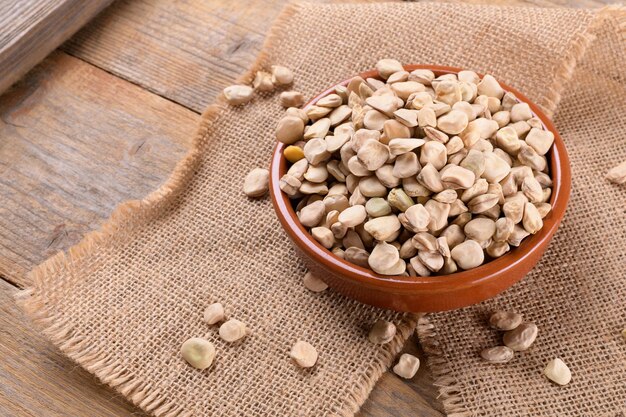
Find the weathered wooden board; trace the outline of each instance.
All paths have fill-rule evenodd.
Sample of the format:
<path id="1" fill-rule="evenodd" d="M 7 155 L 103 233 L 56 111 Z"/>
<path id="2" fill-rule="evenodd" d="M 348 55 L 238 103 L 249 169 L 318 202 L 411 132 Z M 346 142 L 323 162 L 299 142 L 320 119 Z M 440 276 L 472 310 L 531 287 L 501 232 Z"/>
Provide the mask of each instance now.
<path id="1" fill-rule="evenodd" d="M 225 86 L 229 84 L 253 62 L 273 21 L 287 1 L 243 0 L 234 2 L 229 0 L 171 2 L 167 0 L 121 0 L 105 11 L 63 46 L 64 50 L 99 67 L 192 109 L 201 112 Z M 599 7 L 612 0 L 496 0 L 500 4 L 587 7 Z M 487 0 L 471 0 L 475 3 L 487 3 Z"/>
<path id="2" fill-rule="evenodd" d="M 266 32 L 287 1 L 247 0 L 235 1 L 225 0 L 172 2 L 168 0 L 122 0 L 107 10 L 64 45 L 63 49 L 67 52 L 183 105 L 200 112 L 210 103 L 221 90 L 247 69 L 254 60 L 263 43 Z"/>
<path id="3" fill-rule="evenodd" d="M 54 53 L 0 99 L 0 179 L 0 276 L 20 285 L 26 285 L 24 273 L 50 256 L 78 242 L 85 233 L 96 228 L 120 202 L 145 196 L 159 186 L 185 152 L 194 133 L 199 116 L 195 113 L 64 53 Z"/>
<path id="4" fill-rule="evenodd" d="M 43 59 L 110 3 L 113 0 L 21 0 L 12 2 L 6 1 L 0 5 L 0 92 L 5 90 L 35 65 Z"/>
<path id="5" fill-rule="evenodd" d="M 36 331 L 15 304 L 12 297 L 16 289 L 0 279 L 0 417 L 121 417 L 142 416 L 141 412 L 110 389 L 101 386 L 93 376 L 72 362 L 63 355 Z"/>
<path id="6" fill-rule="evenodd" d="M 100 384 L 96 378 L 69 360 L 36 331 L 15 304 L 13 298 L 16 288 L 0 279 L 0 366 L 0 416 L 23 417 L 120 417 L 143 416 L 142 412 L 106 386 Z M 443 417 L 440 406 L 432 407 L 435 390 L 426 368 L 422 366 L 417 376 L 407 383 L 391 373 L 384 374 L 357 417 Z M 414 350 L 415 340 L 407 344 Z M 423 394 L 424 389 L 430 394 Z"/>

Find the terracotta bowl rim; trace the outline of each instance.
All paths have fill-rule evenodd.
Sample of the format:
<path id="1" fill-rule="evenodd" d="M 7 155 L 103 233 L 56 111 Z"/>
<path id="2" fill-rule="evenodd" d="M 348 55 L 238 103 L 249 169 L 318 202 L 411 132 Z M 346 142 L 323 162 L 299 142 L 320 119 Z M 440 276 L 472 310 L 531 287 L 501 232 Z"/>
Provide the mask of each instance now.
<path id="1" fill-rule="evenodd" d="M 532 111 L 542 122 L 545 128 L 554 134 L 554 143 L 549 153 L 549 163 L 553 186 L 550 202 L 553 210 L 544 218 L 544 226 L 538 233 L 523 240 L 519 247 L 513 247 L 510 252 L 473 269 L 452 274 L 426 277 L 386 276 L 377 274 L 368 269 L 360 267 L 337 257 L 317 242 L 313 238 L 300 223 L 288 197 L 280 190 L 279 180 L 286 171 L 286 161 L 283 157 L 283 151 L 286 145 L 278 141 L 273 153 L 270 171 L 270 192 L 273 205 L 280 222 L 287 233 L 299 248 L 316 262 L 347 279 L 366 287 L 399 293 L 411 293 L 417 291 L 436 294 L 445 289 L 452 288 L 458 289 L 475 287 L 489 281 L 496 280 L 503 274 L 511 273 L 527 262 L 532 262 L 533 254 L 539 252 L 538 260 L 544 247 L 555 233 L 565 213 L 571 189 L 571 174 L 569 160 L 564 143 L 553 123 L 538 106 L 517 90 L 498 80 L 503 89 L 513 93 L 519 101 L 528 103 Z M 458 73 L 462 68 L 435 65 L 407 64 L 404 70 L 429 69 L 438 76 L 448 73 Z M 301 107 L 305 109 L 314 104 L 321 98 L 329 94 L 339 85 L 346 85 L 353 77 L 333 85 Z M 378 78 L 376 70 L 370 70 L 357 74 L 364 78 Z"/>

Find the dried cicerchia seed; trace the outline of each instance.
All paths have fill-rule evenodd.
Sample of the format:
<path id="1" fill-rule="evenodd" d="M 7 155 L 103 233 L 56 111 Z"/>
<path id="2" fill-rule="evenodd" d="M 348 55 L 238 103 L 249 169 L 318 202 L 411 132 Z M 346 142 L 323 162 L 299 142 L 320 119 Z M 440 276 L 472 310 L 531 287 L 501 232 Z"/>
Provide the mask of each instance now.
<path id="1" fill-rule="evenodd" d="M 551 180 L 546 156 L 554 141 L 554 136 L 533 113 L 530 106 L 503 89 L 495 78 L 489 75 L 482 77 L 471 71 L 436 76 L 429 70 L 406 71 L 398 61 L 386 58 L 376 64 L 379 77 L 366 80 L 357 76 L 304 110 L 290 107 L 276 126 L 277 140 L 286 144 L 285 157 L 292 164 L 279 186 L 294 202 L 299 219 L 321 245 L 346 260 L 384 275 L 417 275 L 448 274 L 477 267 L 490 260 L 504 255 L 543 227 L 543 219 L 550 214 Z M 297 93 L 285 92 L 281 98 L 283 105 L 299 105 L 302 100 Z M 512 340 L 515 350 L 525 347 Z"/>

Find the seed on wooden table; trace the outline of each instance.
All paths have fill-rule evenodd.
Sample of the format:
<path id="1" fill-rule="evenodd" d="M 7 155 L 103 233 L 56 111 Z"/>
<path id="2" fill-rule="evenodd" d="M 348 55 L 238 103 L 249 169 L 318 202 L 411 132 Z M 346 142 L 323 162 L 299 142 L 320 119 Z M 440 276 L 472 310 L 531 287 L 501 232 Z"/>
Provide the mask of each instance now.
<path id="1" fill-rule="evenodd" d="M 303 285 L 309 290 L 315 293 L 318 293 L 324 291 L 328 288 L 327 284 L 309 271 L 307 271 L 303 278 Z"/>
<path id="2" fill-rule="evenodd" d="M 488 348 L 481 351 L 481 357 L 486 361 L 491 363 L 500 364 L 506 363 L 513 359 L 515 352 L 510 348 L 506 346 L 495 346 L 497 347 Z"/>
<path id="3" fill-rule="evenodd" d="M 186 361 L 195 368 L 203 370 L 211 366 L 216 355 L 216 353 L 214 345 L 206 339 L 193 337 L 184 342 L 181 348 L 181 354 L 184 360 Z"/>
<path id="4" fill-rule="evenodd" d="M 514 329 L 506 332 L 503 337 L 504 344 L 515 351 L 524 351 L 530 348 L 530 347 L 537 337 L 538 329 L 536 325 L 532 323 L 527 322 L 519 325 Z"/>
<path id="5" fill-rule="evenodd" d="M 498 330 L 508 331 L 514 329 L 519 326 L 522 322 L 523 318 L 522 314 L 506 311 L 496 311 L 490 316 L 489 321 L 490 326 Z"/>
<path id="6" fill-rule="evenodd" d="M 238 340 L 246 336 L 247 332 L 246 325 L 242 322 L 238 320 L 234 319 L 230 319 L 222 324 L 219 329 L 219 334 L 221 338 L 227 342 L 233 342 Z"/>
<path id="7" fill-rule="evenodd" d="M 393 323 L 380 319 L 375 322 L 370 331 L 368 337 L 369 341 L 375 344 L 385 344 L 390 342 L 395 337 L 396 331 L 396 327 Z"/>
<path id="8" fill-rule="evenodd" d="M 226 87 L 223 91 L 223 94 L 229 104 L 235 106 L 247 103 L 252 99 L 254 91 L 253 88 L 245 85 L 234 85 Z"/>
<path id="9" fill-rule="evenodd" d="M 566 385 L 570 382 L 572 377 L 570 369 L 567 366 L 560 358 L 555 358 L 548 363 L 543 372 L 546 377 L 552 381 L 560 385 Z"/>
<path id="10" fill-rule="evenodd" d="M 285 91 L 280 94 L 279 99 L 281 106 L 286 108 L 293 107 L 298 107 L 302 106 L 305 102 L 305 98 L 304 98 L 303 94 L 297 91 Z"/>
<path id="11" fill-rule="evenodd" d="M 316 363 L 318 359 L 318 353 L 316 349 L 309 343 L 305 341 L 297 341 L 292 347 L 290 352 L 290 356 L 300 367 L 307 368 L 313 367 Z"/>
<path id="12" fill-rule="evenodd" d="M 249 197 L 260 197 L 266 194 L 269 188 L 269 171 L 266 169 L 256 168 L 249 172 L 245 179 L 243 187 L 244 193 Z"/>
<path id="13" fill-rule="evenodd" d="M 203 319 L 205 323 L 212 325 L 224 320 L 225 318 L 224 306 L 220 303 L 213 303 L 206 308 L 203 314 Z"/>
<path id="14" fill-rule="evenodd" d="M 401 354 L 401 356 L 397 364 L 393 368 L 394 373 L 399 376 L 405 379 L 410 379 L 414 377 L 418 370 L 420 366 L 420 362 L 419 358 L 407 353 Z"/>

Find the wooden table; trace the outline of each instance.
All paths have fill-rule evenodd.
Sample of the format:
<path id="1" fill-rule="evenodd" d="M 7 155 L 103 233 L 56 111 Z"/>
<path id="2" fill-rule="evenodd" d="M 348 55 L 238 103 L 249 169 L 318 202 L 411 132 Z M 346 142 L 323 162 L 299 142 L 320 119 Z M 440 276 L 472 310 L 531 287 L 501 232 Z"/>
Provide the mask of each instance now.
<path id="1" fill-rule="evenodd" d="M 77 243 L 86 232 L 97 228 L 119 202 L 143 197 L 165 180 L 176 163 L 187 150 L 202 111 L 218 93 L 252 63 L 271 24 L 286 1 L 230 0 L 136 0 L 116 2 L 23 78 L 0 99 L 0 374 L 0 416 L 141 416 L 140 411 L 62 355 L 30 326 L 11 298 L 18 288 L 28 286 L 27 272 L 48 257 Z M 405 382 L 391 373 L 383 375 L 359 416 L 444 416 L 428 367 L 423 365 L 415 379 Z M 513 4 L 568 5 L 565 0 L 512 0 L 499 3 Z M 569 6 L 597 7 L 602 0 L 576 0 Z M 416 340 L 411 340 L 406 349 L 421 356 Z"/>

